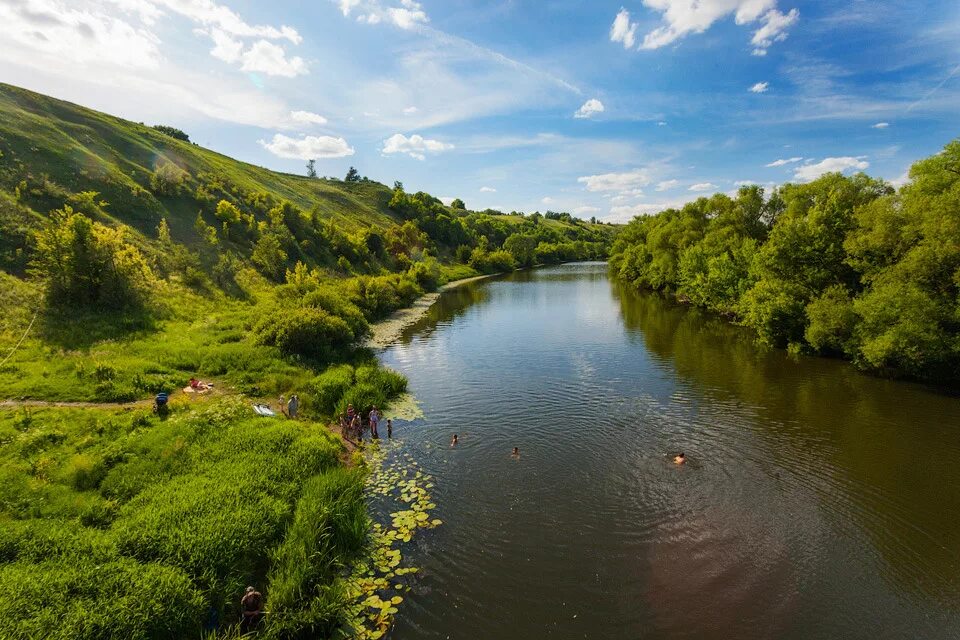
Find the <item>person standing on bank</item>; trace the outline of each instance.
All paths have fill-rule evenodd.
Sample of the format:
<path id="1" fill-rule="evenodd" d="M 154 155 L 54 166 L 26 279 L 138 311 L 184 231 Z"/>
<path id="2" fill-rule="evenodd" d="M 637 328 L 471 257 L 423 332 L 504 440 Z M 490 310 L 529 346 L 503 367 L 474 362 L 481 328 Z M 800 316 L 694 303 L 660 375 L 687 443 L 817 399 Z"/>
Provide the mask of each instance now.
<path id="1" fill-rule="evenodd" d="M 368 418 L 370 426 L 371 435 L 371 439 L 379 439 L 378 428 L 380 417 L 379 413 L 376 406 L 373 406 L 369 413 Z"/>
<path id="2" fill-rule="evenodd" d="M 287 417 L 294 420 L 297 416 L 299 405 L 299 396 L 295 394 L 291 396 L 287 404 Z"/>

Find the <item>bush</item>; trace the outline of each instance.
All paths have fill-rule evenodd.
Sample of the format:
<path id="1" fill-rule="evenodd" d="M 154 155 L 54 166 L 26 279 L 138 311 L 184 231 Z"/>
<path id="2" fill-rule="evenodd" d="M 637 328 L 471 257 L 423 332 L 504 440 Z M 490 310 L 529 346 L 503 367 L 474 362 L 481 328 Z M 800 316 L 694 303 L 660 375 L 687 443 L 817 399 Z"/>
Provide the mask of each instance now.
<path id="1" fill-rule="evenodd" d="M 256 329 L 259 341 L 263 344 L 275 346 L 286 355 L 298 355 L 326 361 L 355 342 L 356 336 L 346 321 L 339 317 L 332 315 L 323 309 L 311 307 L 279 309 L 266 318 Z"/>
<path id="2" fill-rule="evenodd" d="M 806 340 L 813 349 L 819 352 L 852 355 L 853 348 L 850 343 L 857 320 L 852 301 L 845 287 L 840 284 L 829 288 L 820 296 L 809 303 L 806 308 L 806 314 L 809 322 L 804 335 Z"/>
<path id="3" fill-rule="evenodd" d="M 68 205 L 61 210 L 54 211 L 46 225 L 36 235 L 36 254 L 31 264 L 32 270 L 44 279 L 47 304 L 51 306 L 69 306 L 118 310 L 144 308 L 155 280 L 144 258 L 134 246 L 126 242 L 122 230 L 109 228 L 73 211 Z"/>
<path id="4" fill-rule="evenodd" d="M 167 196 L 173 196 L 178 194 L 189 175 L 187 172 L 170 162 L 165 161 L 160 163 L 151 176 L 150 183 L 151 190 L 156 194 Z"/>
<path id="5" fill-rule="evenodd" d="M 288 256 L 283 249 L 280 239 L 273 233 L 267 233 L 258 240 L 251 255 L 251 259 L 263 275 L 276 281 L 280 281 L 285 274 Z"/>

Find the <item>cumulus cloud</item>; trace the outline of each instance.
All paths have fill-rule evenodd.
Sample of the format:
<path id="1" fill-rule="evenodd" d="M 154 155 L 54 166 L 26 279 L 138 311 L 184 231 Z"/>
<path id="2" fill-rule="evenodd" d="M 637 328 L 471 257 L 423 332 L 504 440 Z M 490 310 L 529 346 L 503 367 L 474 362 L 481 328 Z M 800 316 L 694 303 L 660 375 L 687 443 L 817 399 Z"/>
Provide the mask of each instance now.
<path id="1" fill-rule="evenodd" d="M 292 120 L 298 123 L 323 125 L 328 122 L 326 118 L 321 115 L 307 111 L 293 111 L 290 115 Z"/>
<path id="2" fill-rule="evenodd" d="M 616 173 L 611 173 L 579 177 L 578 182 L 584 184 L 587 190 L 593 192 L 600 192 L 609 191 L 622 192 L 647 186 L 651 182 L 648 173 L 645 169 L 636 169 L 630 172 Z"/>
<path id="3" fill-rule="evenodd" d="M 708 182 L 698 183 L 691 185 L 688 189 L 689 191 L 700 192 L 714 190 L 718 188 L 718 186 L 712 183 Z"/>
<path id="4" fill-rule="evenodd" d="M 275 134 L 272 140 L 268 142 L 263 140 L 258 141 L 262 146 L 275 155 L 282 158 L 303 160 L 333 158 L 339 158 L 354 155 L 354 149 L 350 147 L 345 139 L 328 136 L 305 136 L 301 138 L 292 138 L 282 134 Z"/>
<path id="5" fill-rule="evenodd" d="M 888 122 L 878 122 L 870 126 L 873 128 L 878 129 L 884 129 L 889 127 L 890 126 Z"/>
<path id="6" fill-rule="evenodd" d="M 795 169 L 794 179 L 798 181 L 805 182 L 811 181 L 828 172 L 843 172 L 851 170 L 856 170 L 861 171 L 866 169 L 871 165 L 865 160 L 866 156 L 851 157 L 848 156 L 844 157 L 832 157 L 824 158 L 821 162 L 805 164 Z"/>
<path id="7" fill-rule="evenodd" d="M 494 193 L 497 191 L 494 187 L 484 186 L 479 189 L 480 192 L 489 193 Z"/>
<path id="8" fill-rule="evenodd" d="M 429 22 L 429 17 L 423 9 L 421 4 L 413 0 L 401 0 L 400 5 L 386 6 L 378 0 L 333 0 L 339 7 L 345 17 L 355 15 L 358 22 L 369 24 L 378 24 L 385 21 L 403 29 L 410 29 Z"/>
<path id="9" fill-rule="evenodd" d="M 406 115 L 411 115 L 415 114 L 420 110 L 415 106 L 410 106 L 403 109 L 403 114 Z"/>
<path id="10" fill-rule="evenodd" d="M 634 47 L 635 43 L 635 34 L 639 24 L 630 21 L 630 14 L 625 8 L 621 8 L 614 21 L 611 27 L 609 37 L 612 42 L 621 42 L 626 50 Z"/>
<path id="11" fill-rule="evenodd" d="M 799 162 L 803 160 L 803 157 L 793 157 L 785 159 L 778 159 L 765 165 L 767 167 L 778 167 Z"/>
<path id="12" fill-rule="evenodd" d="M 252 45 L 250 49 L 242 53 L 242 64 L 241 68 L 243 71 L 264 73 L 268 75 L 287 77 L 293 77 L 307 73 L 306 61 L 297 56 L 288 59 L 283 48 L 266 40 L 259 40 Z"/>
<path id="13" fill-rule="evenodd" d="M 581 215 L 599 212 L 600 208 L 592 206 L 581 206 L 574 209 L 573 213 L 577 215 Z"/>
<path id="14" fill-rule="evenodd" d="M 755 93 L 763 93 L 767 91 L 769 87 L 769 82 L 758 82 L 750 87 L 748 91 Z"/>
<path id="15" fill-rule="evenodd" d="M 225 5 L 220 5 L 210 0 L 152 0 L 155 4 L 186 17 L 193 21 L 212 29 L 235 36 L 240 37 L 275 39 L 285 39 L 294 44 L 300 44 L 302 38 L 296 30 L 288 26 L 284 25 L 277 27 L 266 25 L 252 25 L 246 22 L 235 12 Z"/>
<path id="16" fill-rule="evenodd" d="M 544 197 L 541 199 L 541 203 L 545 205 L 550 205 L 554 203 L 555 201 L 552 197 L 546 196 L 548 197 Z"/>
<path id="17" fill-rule="evenodd" d="M 230 64 L 237 62 L 241 59 L 243 47 L 242 41 L 233 38 L 229 34 L 218 29 L 212 29 L 209 34 L 214 43 L 214 48 L 209 52 L 212 56 Z"/>
<path id="18" fill-rule="evenodd" d="M 659 192 L 671 189 L 679 185 L 679 180 L 675 179 L 669 179 L 671 180 L 662 181 L 657 183 L 655 190 Z"/>
<path id="19" fill-rule="evenodd" d="M 706 32 L 716 21 L 732 14 L 737 25 L 760 23 L 750 40 L 756 55 L 763 55 L 772 44 L 787 37 L 786 30 L 797 22 L 800 13 L 794 8 L 784 15 L 776 7 L 776 0 L 716 0 L 710 1 L 684 0 L 644 0 L 645 5 L 661 14 L 664 24 L 645 35 L 640 47 L 644 49 L 656 49 L 670 44 L 690 34 Z"/>
<path id="20" fill-rule="evenodd" d="M 408 155 L 419 160 L 425 160 L 426 153 L 439 153 L 454 149 L 454 145 L 436 140 L 427 139 L 417 134 L 408 137 L 398 132 L 383 142 L 382 154 L 389 155 L 399 153 Z"/>
<path id="21" fill-rule="evenodd" d="M 574 114 L 574 118 L 583 119 L 591 118 L 595 114 L 604 112 L 605 108 L 601 101 L 597 99 L 588 99 Z"/>

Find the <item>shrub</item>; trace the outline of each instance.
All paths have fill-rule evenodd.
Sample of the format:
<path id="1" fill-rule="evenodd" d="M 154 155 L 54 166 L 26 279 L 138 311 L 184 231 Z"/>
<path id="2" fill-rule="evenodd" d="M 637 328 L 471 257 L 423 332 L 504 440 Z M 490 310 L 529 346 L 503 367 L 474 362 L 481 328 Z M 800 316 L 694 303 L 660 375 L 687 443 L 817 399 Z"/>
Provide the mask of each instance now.
<path id="1" fill-rule="evenodd" d="M 74 306 L 113 310 L 141 308 L 146 304 L 154 278 L 144 258 L 134 246 L 126 242 L 122 230 L 109 228 L 73 211 L 68 205 L 61 210 L 54 211 L 46 225 L 36 235 L 36 254 L 31 264 L 32 270 L 43 278 L 47 303 L 52 306 Z"/>
<path id="2" fill-rule="evenodd" d="M 251 255 L 252 261 L 264 275 L 276 281 L 280 281 L 285 273 L 288 258 L 277 235 L 273 233 L 267 233 L 258 240 Z"/>
<path id="3" fill-rule="evenodd" d="M 356 337 L 347 323 L 342 318 L 332 315 L 323 309 L 311 307 L 283 308 L 274 312 L 258 325 L 256 332 L 261 343 L 276 347 L 286 355 L 298 355 L 322 360 L 326 360 L 354 342 Z"/>
<path id="4" fill-rule="evenodd" d="M 151 190 L 156 194 L 167 196 L 173 196 L 179 193 L 189 174 L 178 166 L 168 161 L 165 161 L 160 163 L 151 176 L 150 183 Z"/>

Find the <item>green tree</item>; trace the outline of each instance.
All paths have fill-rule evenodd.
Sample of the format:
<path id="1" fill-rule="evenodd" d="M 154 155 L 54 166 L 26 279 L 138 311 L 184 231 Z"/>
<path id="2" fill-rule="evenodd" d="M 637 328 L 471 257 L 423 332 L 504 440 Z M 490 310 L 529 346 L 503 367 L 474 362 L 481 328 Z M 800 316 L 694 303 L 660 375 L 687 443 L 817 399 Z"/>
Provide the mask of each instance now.
<path id="1" fill-rule="evenodd" d="M 459 198 L 455 198 L 451 203 L 451 208 L 461 210 L 466 210 L 465 204 L 463 200 Z"/>
<path id="2" fill-rule="evenodd" d="M 282 246 L 280 239 L 273 233 L 268 232 L 260 237 L 255 246 L 250 259 L 266 277 L 278 281 L 284 276 L 288 257 Z"/>
<path id="3" fill-rule="evenodd" d="M 141 309 L 146 305 L 154 279 L 152 272 L 138 249 L 127 242 L 121 229 L 113 229 L 97 223 L 65 206 L 63 209 L 54 211 L 45 225 L 35 235 L 36 249 L 31 265 L 32 271 L 44 280 L 46 303 L 52 307 L 80 307 L 99 310 Z"/>

